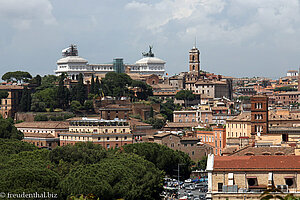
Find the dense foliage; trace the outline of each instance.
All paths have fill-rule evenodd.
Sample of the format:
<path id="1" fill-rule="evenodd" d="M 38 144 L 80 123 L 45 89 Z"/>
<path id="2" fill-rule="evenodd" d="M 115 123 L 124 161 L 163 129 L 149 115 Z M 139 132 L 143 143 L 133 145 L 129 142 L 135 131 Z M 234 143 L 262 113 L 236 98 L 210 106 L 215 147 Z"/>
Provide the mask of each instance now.
<path id="1" fill-rule="evenodd" d="M 110 72 L 106 74 L 104 79 L 102 79 L 100 86 L 100 95 L 104 95 L 108 96 L 119 97 L 117 98 L 124 96 L 130 97 L 133 99 L 139 99 L 146 100 L 148 97 L 153 95 L 152 87 L 143 82 L 134 80 L 132 80 L 128 74 L 122 73 L 121 73 Z M 96 87 L 95 91 L 97 92 L 97 81 L 96 79 L 95 87 Z"/>
<path id="2" fill-rule="evenodd" d="M 33 77 L 30 74 L 30 73 L 22 71 L 17 71 L 13 72 L 9 72 L 5 73 L 2 77 L 2 80 L 4 80 L 8 82 L 10 81 L 13 82 L 27 82 Z"/>
<path id="3" fill-rule="evenodd" d="M 163 182 L 164 172 L 157 168 L 155 164 L 146 160 L 141 156 L 119 150 L 113 150 L 107 151 L 100 145 L 89 143 L 78 143 L 73 146 L 69 145 L 55 148 L 51 151 L 47 150 L 41 150 L 30 144 L 21 141 L 8 139 L 0 139 L 0 191 L 15 193 L 49 192 L 58 194 L 58 199 L 68 199 L 68 197 L 81 195 L 88 196 L 94 196 L 100 199 L 126 199 L 130 200 L 139 199 L 159 199 L 159 195 L 163 189 Z"/>
<path id="4" fill-rule="evenodd" d="M 286 86 L 284 87 L 277 87 L 273 90 L 276 92 L 277 91 L 297 91 L 297 89 L 293 87 Z"/>
<path id="5" fill-rule="evenodd" d="M 121 198 L 130 200 L 141 199 L 159 199 L 159 195 L 162 191 L 163 178 L 163 173 L 159 170 L 151 163 L 136 155 L 128 154 L 119 154 L 104 159 L 100 162 L 96 164 L 81 165 L 73 169 L 60 184 L 63 193 L 68 194 L 85 194 L 92 193 L 104 200 L 115 199 L 119 199 Z"/>
<path id="6" fill-rule="evenodd" d="M 195 98 L 195 96 L 192 91 L 188 90 L 182 90 L 178 92 L 177 92 L 175 96 L 176 99 L 180 100 L 184 100 L 185 104 L 185 107 L 187 107 L 187 102 L 190 101 L 194 100 Z"/>
<path id="7" fill-rule="evenodd" d="M 132 144 L 124 146 L 124 151 L 128 153 L 134 153 L 153 163 L 157 167 L 160 169 L 165 171 L 167 175 L 173 176 L 177 176 L 177 168 L 178 164 L 181 164 L 180 171 L 181 178 L 185 179 L 189 177 L 191 172 L 190 169 L 192 162 L 190 158 L 186 153 L 179 151 L 175 151 L 171 149 L 164 145 L 160 145 L 156 143 L 134 143 L 136 144 Z"/>
<path id="8" fill-rule="evenodd" d="M 15 139 L 19 139 L 19 140 L 23 139 L 24 136 L 22 132 L 18 131 L 16 127 L 14 126 L 13 119 L 10 118 L 6 119 L 5 119 L 0 116 L 0 138 Z"/>
<path id="9" fill-rule="evenodd" d="M 2 99 L 7 98 L 9 94 L 8 93 L 8 92 L 4 90 L 0 90 L 0 102 L 1 100 Z"/>

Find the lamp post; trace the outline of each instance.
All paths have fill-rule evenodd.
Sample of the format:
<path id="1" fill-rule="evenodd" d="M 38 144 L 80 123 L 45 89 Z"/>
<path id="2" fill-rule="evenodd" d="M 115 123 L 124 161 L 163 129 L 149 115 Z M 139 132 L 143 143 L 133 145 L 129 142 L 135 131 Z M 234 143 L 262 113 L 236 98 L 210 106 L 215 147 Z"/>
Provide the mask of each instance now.
<path id="1" fill-rule="evenodd" d="M 179 197 L 180 183 L 180 165 L 185 165 L 183 164 L 179 164 L 178 162 L 178 170 L 177 168 L 178 172 L 178 189 L 177 194 L 179 199 Z"/>

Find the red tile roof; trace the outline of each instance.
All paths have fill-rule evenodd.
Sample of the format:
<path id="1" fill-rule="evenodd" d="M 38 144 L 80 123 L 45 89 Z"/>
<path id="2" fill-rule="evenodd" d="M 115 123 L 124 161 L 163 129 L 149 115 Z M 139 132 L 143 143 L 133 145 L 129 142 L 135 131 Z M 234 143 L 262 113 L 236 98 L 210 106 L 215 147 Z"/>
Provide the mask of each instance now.
<path id="1" fill-rule="evenodd" d="M 238 156 L 234 157 L 230 156 L 216 156 L 214 160 L 214 171 L 296 171 L 294 170 L 300 171 L 300 156 L 289 156 L 279 155 L 277 156 L 268 155 L 264 156 Z"/>

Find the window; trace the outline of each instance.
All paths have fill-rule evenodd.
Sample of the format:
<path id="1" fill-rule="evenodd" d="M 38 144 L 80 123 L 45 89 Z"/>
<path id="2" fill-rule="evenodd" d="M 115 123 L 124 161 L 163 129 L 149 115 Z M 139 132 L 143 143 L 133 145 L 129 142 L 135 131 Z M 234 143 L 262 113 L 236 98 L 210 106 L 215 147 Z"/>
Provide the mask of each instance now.
<path id="1" fill-rule="evenodd" d="M 194 155 L 194 151 L 192 151 L 192 155 Z"/>
<path id="2" fill-rule="evenodd" d="M 107 137 L 107 141 L 109 141 L 109 139 L 111 138 Z"/>
<path id="3" fill-rule="evenodd" d="M 118 148 L 118 144 L 116 144 L 115 147 Z"/>
<path id="4" fill-rule="evenodd" d="M 106 144 L 108 145 L 105 147 L 110 148 L 110 144 Z"/>
<path id="5" fill-rule="evenodd" d="M 116 140 L 118 140 L 118 137 L 116 137 Z"/>
<path id="6" fill-rule="evenodd" d="M 125 136 L 124 139 L 127 140 L 127 136 Z"/>
<path id="7" fill-rule="evenodd" d="M 286 185 L 289 185 L 287 186 L 292 187 L 294 184 L 294 177 L 288 177 L 290 178 L 285 178 L 285 181 Z"/>
<path id="8" fill-rule="evenodd" d="M 222 192 L 223 190 L 223 183 L 218 183 L 218 192 Z"/>
<path id="9" fill-rule="evenodd" d="M 248 180 L 247 181 L 249 186 L 253 186 L 257 185 L 257 178 L 253 178 L 255 177 L 251 178 L 247 178 Z"/>

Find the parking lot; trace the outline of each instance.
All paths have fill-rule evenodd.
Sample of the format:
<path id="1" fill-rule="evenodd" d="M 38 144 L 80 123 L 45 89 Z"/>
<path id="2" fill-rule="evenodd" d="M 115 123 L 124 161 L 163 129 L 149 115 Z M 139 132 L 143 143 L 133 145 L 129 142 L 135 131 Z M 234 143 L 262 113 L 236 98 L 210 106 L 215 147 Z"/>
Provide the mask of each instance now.
<path id="1" fill-rule="evenodd" d="M 180 188 L 178 191 L 179 186 L 178 185 L 178 181 L 170 179 L 165 182 L 165 191 L 163 197 L 165 199 L 176 199 L 185 200 L 183 199 L 190 200 L 205 200 L 207 189 L 207 180 L 197 180 L 197 181 L 189 179 L 184 182 L 180 182 Z"/>

